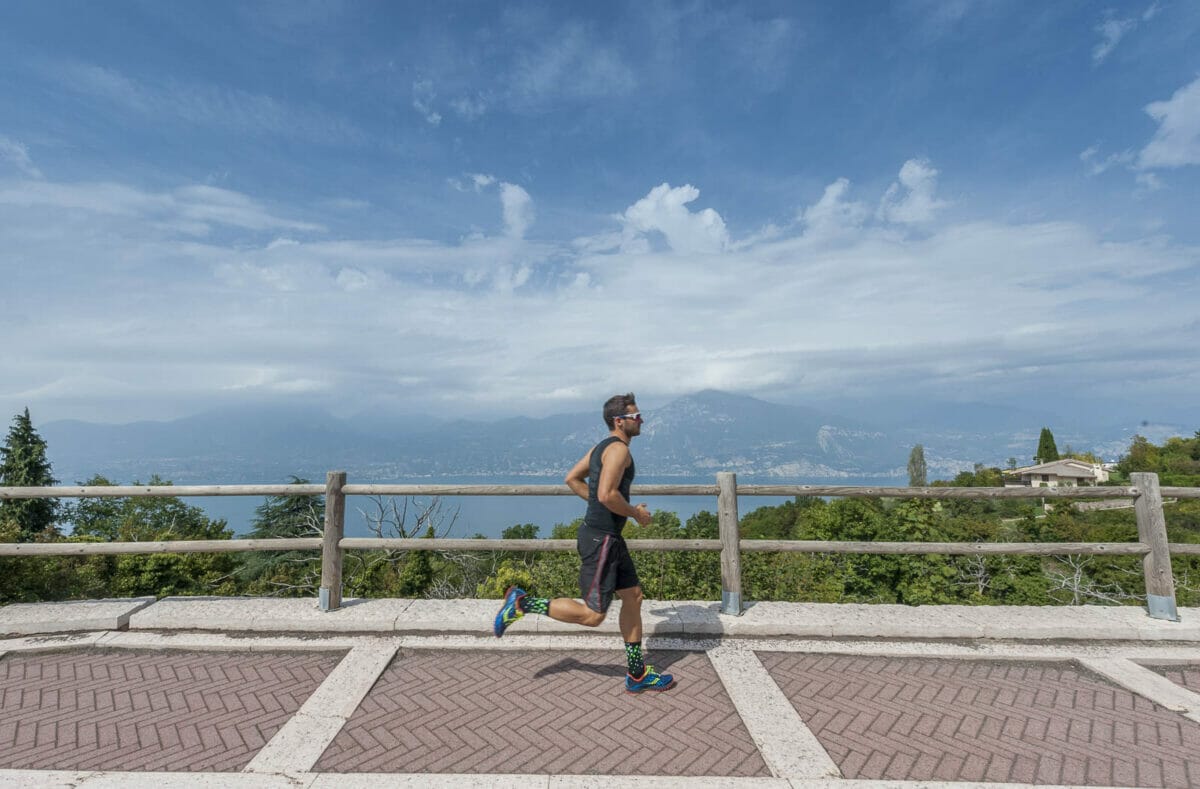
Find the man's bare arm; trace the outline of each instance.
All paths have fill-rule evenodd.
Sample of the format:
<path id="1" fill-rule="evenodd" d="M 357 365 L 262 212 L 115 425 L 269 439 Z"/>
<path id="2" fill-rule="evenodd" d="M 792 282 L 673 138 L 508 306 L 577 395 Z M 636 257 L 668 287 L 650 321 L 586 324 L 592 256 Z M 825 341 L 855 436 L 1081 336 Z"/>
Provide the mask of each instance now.
<path id="1" fill-rule="evenodd" d="M 580 461 L 575 464 L 565 477 L 565 482 L 570 489 L 577 495 L 586 501 L 589 497 L 589 491 L 587 481 L 590 468 L 590 462 L 591 452 L 589 451 Z"/>

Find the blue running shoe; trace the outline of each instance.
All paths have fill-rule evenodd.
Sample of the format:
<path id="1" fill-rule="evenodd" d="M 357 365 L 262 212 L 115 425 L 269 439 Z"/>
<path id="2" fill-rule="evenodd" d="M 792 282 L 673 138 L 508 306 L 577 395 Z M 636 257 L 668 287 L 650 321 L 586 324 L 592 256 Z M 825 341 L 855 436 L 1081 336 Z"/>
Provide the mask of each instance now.
<path id="1" fill-rule="evenodd" d="M 514 585 L 507 590 L 503 603 L 494 620 L 494 633 L 497 638 L 501 637 L 509 626 L 525 615 L 520 606 L 520 602 L 526 595 L 525 591 Z"/>
<path id="2" fill-rule="evenodd" d="M 669 674 L 660 674 L 654 671 L 653 667 L 647 664 L 643 675 L 639 680 L 627 674 L 625 682 L 625 692 L 636 694 L 645 691 L 665 691 L 674 686 L 673 676 Z"/>

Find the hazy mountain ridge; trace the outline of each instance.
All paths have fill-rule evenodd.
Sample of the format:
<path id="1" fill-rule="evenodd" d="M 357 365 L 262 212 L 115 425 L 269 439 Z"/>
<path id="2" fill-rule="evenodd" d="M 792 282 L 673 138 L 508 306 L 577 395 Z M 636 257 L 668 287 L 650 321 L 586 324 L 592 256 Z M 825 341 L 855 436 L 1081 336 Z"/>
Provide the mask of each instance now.
<path id="1" fill-rule="evenodd" d="M 363 416 L 345 421 L 313 408 L 244 408 L 217 410 L 172 421 L 105 425 L 74 421 L 51 422 L 39 427 L 58 477 L 67 485 L 100 473 L 118 482 L 145 481 L 154 473 L 178 483 L 275 482 L 297 475 L 319 481 L 329 469 L 345 469 L 359 482 L 457 478 L 484 481 L 515 477 L 558 478 L 607 432 L 597 412 L 483 421 L 391 420 L 372 430 Z M 1041 427 L 1054 419 L 987 405 L 957 404 L 942 411 L 931 406 L 898 424 L 876 424 L 814 408 L 775 404 L 745 396 L 710 390 L 679 398 L 649 412 L 635 451 L 641 478 L 706 479 L 721 469 L 773 481 L 860 478 L 905 479 L 908 454 L 914 443 L 924 444 L 930 479 L 947 478 L 977 462 L 1003 466 L 1009 456 L 1028 464 Z M 1059 446 L 1099 451 L 1111 458 L 1125 450 L 1136 429 L 1108 426 L 1089 432 L 1070 430 L 1055 433 Z M 1191 434 L 1192 429 L 1156 426 L 1146 434 Z"/>

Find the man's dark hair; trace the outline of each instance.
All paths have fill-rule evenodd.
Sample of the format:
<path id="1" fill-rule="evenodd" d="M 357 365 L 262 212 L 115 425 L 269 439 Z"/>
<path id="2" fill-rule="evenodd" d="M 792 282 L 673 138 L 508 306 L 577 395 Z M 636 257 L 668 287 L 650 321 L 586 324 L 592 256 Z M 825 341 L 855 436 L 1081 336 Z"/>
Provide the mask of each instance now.
<path id="1" fill-rule="evenodd" d="M 635 395 L 631 392 L 621 395 L 615 395 L 607 400 L 603 409 L 603 417 L 606 425 L 611 431 L 614 427 L 615 423 L 615 417 L 624 415 L 629 405 L 636 405 Z"/>

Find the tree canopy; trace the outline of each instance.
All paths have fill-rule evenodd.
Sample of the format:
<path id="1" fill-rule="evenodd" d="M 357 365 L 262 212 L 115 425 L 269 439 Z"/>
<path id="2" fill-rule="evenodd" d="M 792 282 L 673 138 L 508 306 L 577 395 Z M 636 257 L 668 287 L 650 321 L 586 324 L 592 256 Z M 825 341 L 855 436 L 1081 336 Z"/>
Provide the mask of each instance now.
<path id="1" fill-rule="evenodd" d="M 1041 431 L 1036 455 L 1034 459 L 1035 463 L 1046 463 L 1058 460 L 1060 456 L 1052 433 L 1048 427 L 1043 427 Z"/>
<path id="2" fill-rule="evenodd" d="M 47 457 L 47 445 L 33 427 L 28 408 L 15 417 L 4 444 L 0 449 L 0 485 L 12 487 L 42 487 L 54 485 L 57 481 L 53 478 L 51 464 Z M 7 499 L 0 501 L 0 531 L 13 532 L 16 539 L 22 541 L 52 538 L 56 533 L 54 527 L 58 504 L 56 499 L 39 498 L 35 499 Z"/>

